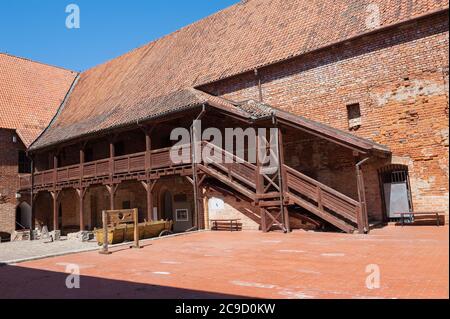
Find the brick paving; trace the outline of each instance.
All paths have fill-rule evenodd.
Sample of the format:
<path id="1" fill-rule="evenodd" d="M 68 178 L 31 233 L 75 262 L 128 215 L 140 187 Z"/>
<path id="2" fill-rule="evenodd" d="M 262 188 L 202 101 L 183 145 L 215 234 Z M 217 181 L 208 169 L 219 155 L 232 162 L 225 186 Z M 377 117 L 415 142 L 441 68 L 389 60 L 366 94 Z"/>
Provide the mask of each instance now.
<path id="1" fill-rule="evenodd" d="M 302 299 L 315 298 L 449 298 L 449 227 L 390 227 L 374 230 L 369 236 L 327 233 L 295 232 L 291 234 L 250 232 L 231 233 L 225 232 L 205 232 L 165 239 L 149 243 L 142 249 L 115 248 L 112 255 L 107 256 L 92 252 L 76 254 L 23 263 L 0 268 L 0 298 L 7 298 L 174 298 L 204 298 L 237 297 Z M 65 268 L 66 264 L 78 264 L 81 270 L 81 288 L 69 290 L 65 285 Z M 380 288 L 371 290 L 366 287 L 367 265 L 378 265 L 381 272 Z"/>

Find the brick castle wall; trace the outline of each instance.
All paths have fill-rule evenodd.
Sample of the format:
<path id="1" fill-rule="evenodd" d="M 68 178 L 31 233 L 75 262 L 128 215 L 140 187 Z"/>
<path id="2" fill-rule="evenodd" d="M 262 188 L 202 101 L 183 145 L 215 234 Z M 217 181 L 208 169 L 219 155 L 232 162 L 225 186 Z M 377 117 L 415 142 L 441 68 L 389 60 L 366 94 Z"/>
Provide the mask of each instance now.
<path id="1" fill-rule="evenodd" d="M 372 161 L 365 167 L 368 202 L 380 202 L 379 185 L 376 169 L 389 163 L 404 164 L 408 166 L 411 181 L 413 202 L 415 211 L 442 210 L 448 212 L 449 187 L 448 152 L 448 47 L 449 43 L 448 15 L 442 14 L 348 42 L 333 48 L 309 54 L 303 57 L 259 70 L 264 100 L 268 104 L 329 125 L 342 130 L 349 130 L 347 104 L 360 103 L 362 119 L 362 126 L 352 133 L 388 146 L 393 151 L 393 158 L 383 163 Z M 258 99 L 259 93 L 255 76 L 252 72 L 203 87 L 205 91 L 234 100 Z M 348 180 L 347 174 L 342 174 L 337 182 L 344 185 Z"/>
<path id="2" fill-rule="evenodd" d="M 0 129 L 0 232 L 13 233 L 15 229 L 15 211 L 17 203 L 15 195 L 18 188 L 18 154 L 19 150 L 25 150 L 25 147 L 17 136 L 17 143 L 13 143 L 13 137 L 16 131 L 12 130 Z"/>

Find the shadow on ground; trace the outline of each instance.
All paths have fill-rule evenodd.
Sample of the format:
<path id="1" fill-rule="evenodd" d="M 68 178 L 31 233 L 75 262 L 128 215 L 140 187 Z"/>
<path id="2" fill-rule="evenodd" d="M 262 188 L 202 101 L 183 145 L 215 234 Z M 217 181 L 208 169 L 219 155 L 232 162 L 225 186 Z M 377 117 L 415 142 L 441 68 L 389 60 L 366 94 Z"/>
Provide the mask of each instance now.
<path id="1" fill-rule="evenodd" d="M 241 296 L 229 295 L 163 286 L 138 283 L 100 278 L 85 276 L 80 276 L 80 289 L 68 289 L 66 286 L 66 279 L 69 274 L 57 272 L 46 271 L 27 268 L 18 266 L 0 265 L 0 299 L 229 299 L 244 298 Z"/>

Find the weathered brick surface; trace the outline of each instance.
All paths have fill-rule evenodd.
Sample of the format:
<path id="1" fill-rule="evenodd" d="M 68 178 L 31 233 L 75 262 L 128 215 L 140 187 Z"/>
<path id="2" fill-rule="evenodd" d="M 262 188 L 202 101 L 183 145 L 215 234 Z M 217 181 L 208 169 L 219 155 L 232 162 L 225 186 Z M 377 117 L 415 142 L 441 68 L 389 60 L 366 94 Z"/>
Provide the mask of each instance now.
<path id="1" fill-rule="evenodd" d="M 15 208 L 17 203 L 15 195 L 18 188 L 18 152 L 25 149 L 25 147 L 18 137 L 17 139 L 17 143 L 13 143 L 13 137 L 16 131 L 12 130 L 0 129 L 0 232 L 12 233 L 15 229 Z"/>
<path id="2" fill-rule="evenodd" d="M 448 212 L 448 128 L 448 16 L 439 15 L 383 32 L 351 41 L 339 46 L 307 55 L 291 61 L 271 66 L 259 71 L 261 77 L 264 101 L 272 105 L 343 130 L 348 130 L 347 104 L 360 103 L 362 115 L 362 127 L 352 133 L 389 146 L 393 152 L 391 163 L 408 165 L 411 181 L 414 210 L 443 210 Z M 258 99 L 259 94 L 254 73 L 247 73 L 203 88 L 208 92 L 234 100 Z M 379 186 L 376 170 L 385 163 L 372 162 L 365 166 L 367 195 L 374 208 L 379 201 Z M 340 179 L 341 184 L 349 181 L 345 173 Z"/>

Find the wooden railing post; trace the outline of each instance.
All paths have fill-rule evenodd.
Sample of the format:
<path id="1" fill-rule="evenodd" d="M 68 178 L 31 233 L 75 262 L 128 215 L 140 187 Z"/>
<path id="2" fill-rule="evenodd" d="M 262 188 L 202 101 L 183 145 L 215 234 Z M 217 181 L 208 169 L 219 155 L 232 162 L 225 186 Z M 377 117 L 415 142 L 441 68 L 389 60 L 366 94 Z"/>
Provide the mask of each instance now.
<path id="1" fill-rule="evenodd" d="M 358 157 L 355 156 L 356 162 L 357 162 L 356 167 L 356 175 L 357 183 L 358 195 L 360 206 L 358 217 L 358 231 L 361 233 L 365 233 L 369 232 L 369 227 L 367 207 L 364 179 L 362 169 L 362 165 L 370 159 L 368 158 L 358 162 Z"/>
<path id="2" fill-rule="evenodd" d="M 147 129 L 145 130 L 146 146 L 145 167 L 146 173 L 149 174 L 151 170 L 152 163 L 151 162 L 151 154 L 152 144 L 150 131 Z"/>
<path id="3" fill-rule="evenodd" d="M 53 172 L 54 176 L 53 177 L 53 181 L 54 187 L 56 187 L 57 181 L 57 177 L 58 161 L 58 155 L 55 153 L 53 157 Z"/>
<path id="4" fill-rule="evenodd" d="M 109 146 L 110 154 L 109 162 L 110 176 L 111 182 L 113 181 L 114 171 L 114 165 L 115 149 L 114 140 L 111 138 L 109 142 Z"/>
<path id="5" fill-rule="evenodd" d="M 84 176 L 84 172 L 85 154 L 84 148 L 83 145 L 80 149 L 80 173 L 79 171 L 80 177 L 80 187 Z"/>
<path id="6" fill-rule="evenodd" d="M 279 175 L 280 193 L 281 207 L 284 218 L 283 218 L 286 230 L 286 232 L 291 232 L 290 225 L 290 221 L 288 208 L 285 204 L 285 196 L 287 196 L 288 190 L 287 185 L 288 187 L 287 175 L 285 167 L 284 149 L 283 138 L 283 133 L 281 128 L 278 128 L 278 145 L 279 151 L 278 149 L 279 155 Z"/>

